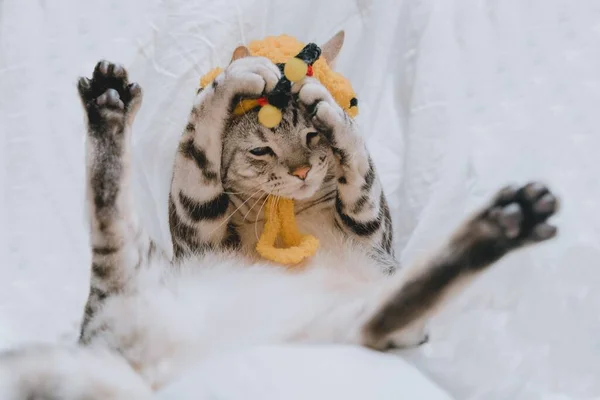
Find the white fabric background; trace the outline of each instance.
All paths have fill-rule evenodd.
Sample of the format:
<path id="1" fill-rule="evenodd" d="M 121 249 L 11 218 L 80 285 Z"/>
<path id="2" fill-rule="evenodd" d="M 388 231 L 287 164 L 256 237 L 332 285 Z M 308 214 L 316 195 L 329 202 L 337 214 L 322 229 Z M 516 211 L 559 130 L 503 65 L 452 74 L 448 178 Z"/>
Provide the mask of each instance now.
<path id="1" fill-rule="evenodd" d="M 594 0 L 368 0 L 344 1 L 240 0 L 228 2 L 170 0 L 94 1 L 62 0 L 3 0 L 0 11 L 0 201 L 0 347 L 30 340 L 73 339 L 87 290 L 89 258 L 83 204 L 83 124 L 75 88 L 76 77 L 89 73 L 99 58 L 123 62 L 145 90 L 145 101 L 135 126 L 139 174 L 139 199 L 154 235 L 166 244 L 166 203 L 172 155 L 200 75 L 214 65 L 226 63 L 235 44 L 270 34 L 289 33 L 307 41 L 322 41 L 343 27 L 348 37 L 337 68 L 352 80 L 359 97 L 362 124 L 394 211 L 398 253 L 407 265 L 446 235 L 466 215 L 506 183 L 540 179 L 548 183 L 562 196 L 563 208 L 557 219 L 561 236 L 550 243 L 512 255 L 480 279 L 432 323 L 432 341 L 420 349 L 402 354 L 459 399 L 588 399 L 600 397 L 600 272 L 599 160 L 600 138 L 600 3 Z"/>

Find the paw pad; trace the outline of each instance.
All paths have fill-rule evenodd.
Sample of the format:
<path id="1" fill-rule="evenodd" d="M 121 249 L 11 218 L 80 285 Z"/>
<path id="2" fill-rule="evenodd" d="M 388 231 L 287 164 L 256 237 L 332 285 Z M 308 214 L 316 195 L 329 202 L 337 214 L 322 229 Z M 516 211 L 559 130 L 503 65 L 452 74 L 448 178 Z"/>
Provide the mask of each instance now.
<path id="1" fill-rule="evenodd" d="M 540 183 L 534 182 L 520 188 L 508 187 L 500 191 L 496 197 L 487 215 L 501 230 L 505 238 L 521 243 L 543 241 L 551 238 L 557 234 L 557 228 L 547 223 L 548 219 L 558 211 L 558 200 L 547 187 Z"/>
<path id="2" fill-rule="evenodd" d="M 100 106 L 105 106 L 113 108 L 124 109 L 124 105 L 120 98 L 119 93 L 113 88 L 109 89 L 103 94 L 96 99 L 96 104 Z"/>
<path id="3" fill-rule="evenodd" d="M 100 61 L 95 68 L 91 79 L 84 77 L 80 78 L 78 82 L 78 88 L 81 99 L 89 113 L 94 113 L 94 110 L 106 109 L 128 111 L 135 100 L 139 98 L 141 94 L 141 90 L 140 86 L 134 83 L 130 84 L 128 81 L 128 75 L 126 70 L 123 66 L 105 61 Z"/>

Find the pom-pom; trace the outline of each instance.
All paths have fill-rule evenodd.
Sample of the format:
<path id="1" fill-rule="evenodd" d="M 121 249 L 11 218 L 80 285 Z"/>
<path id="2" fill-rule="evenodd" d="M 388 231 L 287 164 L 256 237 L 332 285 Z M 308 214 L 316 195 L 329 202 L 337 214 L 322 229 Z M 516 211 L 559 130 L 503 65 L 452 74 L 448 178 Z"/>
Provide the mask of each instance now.
<path id="1" fill-rule="evenodd" d="M 268 104 L 261 107 L 261 108 L 258 114 L 258 119 L 260 123 L 264 126 L 268 128 L 273 128 L 277 126 L 281 122 L 282 118 L 282 114 L 280 110 L 276 107 L 272 105 Z"/>
<path id="2" fill-rule="evenodd" d="M 308 65 L 302 60 L 298 58 L 294 57 L 289 60 L 285 65 L 284 70 L 284 74 L 287 79 L 292 82 L 296 82 L 301 80 L 306 76 L 308 69 Z"/>

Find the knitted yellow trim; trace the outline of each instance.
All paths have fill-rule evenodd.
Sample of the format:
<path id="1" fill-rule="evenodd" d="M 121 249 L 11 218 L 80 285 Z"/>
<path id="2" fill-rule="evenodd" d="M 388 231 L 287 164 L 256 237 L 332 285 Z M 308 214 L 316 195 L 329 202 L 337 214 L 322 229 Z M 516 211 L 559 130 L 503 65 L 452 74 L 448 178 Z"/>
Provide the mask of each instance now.
<path id="1" fill-rule="evenodd" d="M 328 90 L 336 101 L 349 116 L 356 117 L 359 110 L 357 105 L 352 105 L 352 100 L 356 95 L 349 81 L 342 75 L 332 70 L 325 59 L 321 57 L 314 63 L 313 67 L 314 77 L 322 83 Z M 255 40 L 250 42 L 248 46 L 250 53 L 254 56 L 263 56 L 275 63 L 286 63 L 290 58 L 294 57 L 301 51 L 305 44 L 293 37 L 288 35 L 280 35 L 278 36 L 269 36 L 261 40 Z M 214 68 L 201 78 L 200 87 L 204 88 L 214 80 L 223 70 L 220 68 Z M 236 109 L 236 115 L 243 114 L 242 109 L 238 106 Z"/>
<path id="2" fill-rule="evenodd" d="M 269 195 L 267 199 L 265 210 L 265 224 L 263 232 L 256 246 L 257 252 L 263 257 L 272 261 L 286 265 L 294 265 L 315 254 L 319 247 L 319 241 L 314 236 L 302 234 L 299 232 L 296 224 L 293 200 L 289 199 L 280 198 Z M 276 248 L 274 244 L 280 235 L 285 248 Z"/>

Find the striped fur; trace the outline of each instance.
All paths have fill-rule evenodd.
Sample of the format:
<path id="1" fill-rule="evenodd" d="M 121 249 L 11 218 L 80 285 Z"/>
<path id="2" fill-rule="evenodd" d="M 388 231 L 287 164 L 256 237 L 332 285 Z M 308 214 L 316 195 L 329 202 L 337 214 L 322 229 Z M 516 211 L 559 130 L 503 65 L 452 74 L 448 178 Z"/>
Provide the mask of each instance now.
<path id="1" fill-rule="evenodd" d="M 372 160 L 354 121 L 349 118 L 339 106 L 327 90 L 315 78 L 307 78 L 301 83 L 296 85 L 293 89 L 297 95 L 300 102 L 312 111 L 311 116 L 313 122 L 327 137 L 332 147 L 332 151 L 338 161 L 338 179 L 337 198 L 335 203 L 336 217 L 338 224 L 348 233 L 373 244 L 379 250 L 393 255 L 393 230 L 389 208 Z"/>
<path id="2" fill-rule="evenodd" d="M 121 66 L 102 61 L 95 67 L 92 80 L 81 78 L 78 85 L 80 95 L 88 120 L 87 156 L 86 160 L 88 180 L 87 192 L 90 220 L 92 255 L 92 273 L 89 297 L 85 309 L 80 340 L 85 343 L 89 338 L 84 334 L 88 323 L 107 298 L 123 290 L 124 285 L 149 257 L 156 251 L 156 247 L 140 227 L 129 188 L 131 184 L 130 159 L 131 146 L 129 140 L 131 124 L 141 103 L 141 88 L 136 84 L 129 84 L 126 70 Z"/>
<path id="3" fill-rule="evenodd" d="M 208 248 L 239 248 L 239 233 L 230 218 L 234 206 L 225 190 L 222 164 L 223 134 L 230 117 L 230 113 L 234 98 L 242 94 L 259 96 L 265 88 L 272 89 L 280 75 L 279 69 L 265 59 L 243 59 L 234 63 L 208 87 L 198 92 L 176 155 L 169 202 L 169 221 L 173 244 L 174 254 L 177 259 L 189 254 L 202 252 Z"/>

